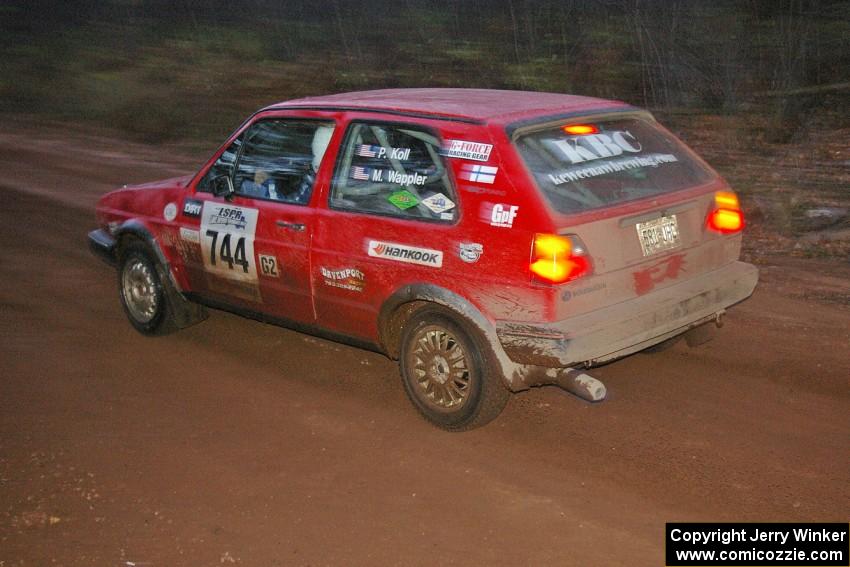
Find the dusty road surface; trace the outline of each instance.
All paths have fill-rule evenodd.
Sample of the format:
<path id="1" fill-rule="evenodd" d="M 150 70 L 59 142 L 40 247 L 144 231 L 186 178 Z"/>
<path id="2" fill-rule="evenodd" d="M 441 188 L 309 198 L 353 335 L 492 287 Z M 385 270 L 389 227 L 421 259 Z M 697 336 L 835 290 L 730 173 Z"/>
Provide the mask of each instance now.
<path id="1" fill-rule="evenodd" d="M 215 311 L 207 322 L 163 339 L 146 339 L 133 331 L 120 310 L 114 272 L 88 254 L 85 236 L 93 224 L 93 200 L 112 186 L 190 171 L 202 156 L 176 157 L 171 153 L 55 128 L 34 132 L 9 127 L 1 133 L 0 316 L 0 565 L 177 566 L 250 565 L 661 565 L 665 521 L 847 521 L 850 506 L 850 271 L 845 262 L 789 261 L 762 267 L 762 283 L 752 299 L 732 310 L 717 339 L 695 350 L 679 345 L 664 353 L 634 356 L 594 371 L 609 387 L 609 400 L 591 406 L 550 386 L 515 396 L 502 416 L 488 427 L 461 435 L 441 432 L 421 421 L 405 398 L 394 363 L 381 356 Z"/>

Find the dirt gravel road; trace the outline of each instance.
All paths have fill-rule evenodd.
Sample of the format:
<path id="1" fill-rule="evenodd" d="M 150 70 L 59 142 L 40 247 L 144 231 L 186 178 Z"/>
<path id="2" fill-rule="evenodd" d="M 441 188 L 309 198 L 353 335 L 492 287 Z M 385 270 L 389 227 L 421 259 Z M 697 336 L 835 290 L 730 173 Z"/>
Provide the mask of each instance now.
<path id="1" fill-rule="evenodd" d="M 609 386 L 609 400 L 591 406 L 550 386 L 514 396 L 502 416 L 486 428 L 463 434 L 443 433 L 421 420 L 405 398 L 395 364 L 381 356 L 216 311 L 205 323 L 160 340 L 136 335 L 121 313 L 113 271 L 88 254 L 86 243 L 95 197 L 114 186 L 191 171 L 198 158 L 52 127 L 35 132 L 10 126 L 0 133 L 2 219 L 0 233 L 0 565 L 210 566 L 217 565 L 662 565 L 664 523 L 670 521 L 848 521 L 850 501 L 850 269 L 845 262 L 789 261 L 762 267 L 762 283 L 752 299 L 732 310 L 716 340 L 693 350 L 681 344 L 661 354 L 633 356 L 592 372 Z"/>

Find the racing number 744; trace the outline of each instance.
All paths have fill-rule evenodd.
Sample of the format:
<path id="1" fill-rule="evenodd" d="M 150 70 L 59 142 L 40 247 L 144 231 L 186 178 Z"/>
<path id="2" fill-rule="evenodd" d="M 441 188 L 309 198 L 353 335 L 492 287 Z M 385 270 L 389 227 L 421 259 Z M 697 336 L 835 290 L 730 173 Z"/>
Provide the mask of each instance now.
<path id="1" fill-rule="evenodd" d="M 234 264 L 242 267 L 244 273 L 248 273 L 249 263 L 246 256 L 245 237 L 243 236 L 238 237 L 233 253 L 231 253 L 231 233 L 224 233 L 222 238 L 220 247 L 217 246 L 219 232 L 214 230 L 206 230 L 206 236 L 212 238 L 212 243 L 210 247 L 210 262 L 214 267 L 217 263 L 217 255 L 220 260 L 227 263 L 230 270 L 234 269 Z"/>

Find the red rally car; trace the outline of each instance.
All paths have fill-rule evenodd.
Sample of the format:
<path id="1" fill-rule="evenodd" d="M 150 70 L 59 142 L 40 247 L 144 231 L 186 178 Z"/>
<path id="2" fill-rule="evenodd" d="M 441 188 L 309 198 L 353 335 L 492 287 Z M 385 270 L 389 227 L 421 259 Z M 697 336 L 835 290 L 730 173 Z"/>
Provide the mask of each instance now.
<path id="1" fill-rule="evenodd" d="M 756 267 L 739 261 L 743 216 L 737 197 L 719 175 L 645 111 L 620 102 L 559 94 L 469 89 L 397 89 L 305 98 L 268 106 L 247 119 L 196 174 L 117 190 L 102 196 L 97 206 L 98 229 L 88 234 L 92 251 L 117 266 L 119 295 L 130 323 L 143 334 L 160 335 L 204 320 L 209 306 L 381 351 L 399 362 L 404 388 L 415 407 L 434 424 L 453 431 L 481 426 L 499 415 L 511 392 L 542 384 L 581 385 L 582 370 L 686 335 L 690 343 L 706 336 L 728 307 L 750 296 L 758 280 Z"/>

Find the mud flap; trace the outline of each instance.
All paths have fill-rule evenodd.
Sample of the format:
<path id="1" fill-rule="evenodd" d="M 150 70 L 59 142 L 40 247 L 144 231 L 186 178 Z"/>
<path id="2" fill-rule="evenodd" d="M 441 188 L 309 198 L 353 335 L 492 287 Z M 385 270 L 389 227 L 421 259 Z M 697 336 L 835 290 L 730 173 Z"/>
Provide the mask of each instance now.
<path id="1" fill-rule="evenodd" d="M 163 288 L 172 309 L 172 315 L 175 325 L 181 329 L 186 328 L 201 322 L 208 318 L 209 314 L 206 308 L 185 298 L 181 293 L 177 291 L 172 281 L 171 274 L 166 272 L 162 266 L 158 264 L 157 268 L 159 273 L 160 281 L 164 282 Z"/>

